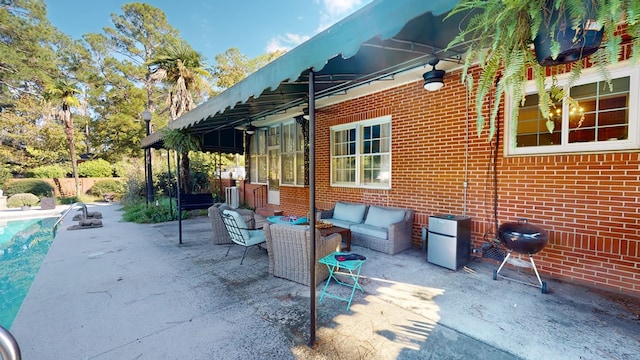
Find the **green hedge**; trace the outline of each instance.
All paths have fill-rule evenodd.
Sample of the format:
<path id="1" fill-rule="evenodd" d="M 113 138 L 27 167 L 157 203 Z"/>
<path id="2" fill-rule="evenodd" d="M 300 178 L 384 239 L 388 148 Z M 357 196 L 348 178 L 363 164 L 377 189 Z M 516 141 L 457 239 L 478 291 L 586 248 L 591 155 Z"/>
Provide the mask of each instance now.
<path id="1" fill-rule="evenodd" d="M 125 184 L 118 180 L 112 179 L 103 179 L 105 180 L 100 180 L 94 183 L 90 190 L 90 194 L 97 196 L 101 196 L 108 193 L 114 193 L 119 198 L 125 191 Z"/>
<path id="2" fill-rule="evenodd" d="M 33 178 L 66 178 L 68 171 L 64 167 L 60 165 L 48 165 L 44 166 L 41 166 L 28 171 L 25 174 L 26 177 Z"/>
<path id="3" fill-rule="evenodd" d="M 33 206 L 39 203 L 39 198 L 33 194 L 27 193 L 20 193 L 13 195 L 7 199 L 7 208 L 13 208 L 25 206 Z"/>
<path id="4" fill-rule="evenodd" d="M 54 193 L 54 189 L 52 185 L 42 180 L 32 179 L 27 179 L 29 180 L 15 181 L 11 182 L 5 189 L 6 195 L 7 196 L 18 194 L 27 193 L 35 195 L 37 198 L 46 197 L 52 197 Z"/>
<path id="5" fill-rule="evenodd" d="M 80 177 L 113 177 L 113 168 L 111 164 L 105 160 L 101 159 L 96 159 L 98 160 L 94 160 L 83 162 L 78 165 L 78 173 Z"/>

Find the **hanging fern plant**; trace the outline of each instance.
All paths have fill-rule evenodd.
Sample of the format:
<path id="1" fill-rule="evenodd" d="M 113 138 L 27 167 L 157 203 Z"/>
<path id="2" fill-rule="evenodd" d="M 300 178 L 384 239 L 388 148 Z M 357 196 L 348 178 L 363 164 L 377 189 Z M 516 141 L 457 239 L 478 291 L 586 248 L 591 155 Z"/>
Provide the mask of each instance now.
<path id="1" fill-rule="evenodd" d="M 191 151 L 198 151 L 201 149 L 200 145 L 199 138 L 195 136 L 188 133 L 187 131 L 179 129 L 173 129 L 166 127 L 162 129 L 163 137 L 162 137 L 165 149 L 174 150 L 180 153 L 183 153 Z"/>
<path id="2" fill-rule="evenodd" d="M 181 154 L 182 182 L 182 187 L 181 191 L 184 193 L 191 193 L 190 182 L 190 163 L 188 155 L 190 151 L 199 151 L 201 148 L 199 138 L 189 133 L 183 129 L 171 129 L 167 127 L 162 130 L 163 134 L 163 148 L 174 150 Z"/>
<path id="3" fill-rule="evenodd" d="M 553 123 L 549 119 L 555 103 L 564 98 L 572 102 L 562 88 L 555 85 L 555 77 L 550 85 L 547 68 L 539 63 L 533 50 L 533 42 L 541 28 L 543 39 L 547 32 L 551 61 L 547 59 L 546 65 L 554 64 L 561 52 L 560 45 L 555 33 L 565 25 L 575 31 L 576 37 L 583 36 L 589 30 L 603 28 L 605 45 L 590 56 L 590 61 L 599 69 L 602 76 L 611 86 L 610 77 L 607 66 L 620 60 L 622 49 L 622 35 L 618 27 L 622 20 L 626 25 L 626 32 L 631 39 L 632 61 L 636 59 L 640 43 L 640 0 L 461 0 L 446 18 L 459 13 L 467 13 L 470 17 L 468 22 L 447 48 L 465 42 L 470 42 L 464 58 L 463 79 L 472 89 L 475 85 L 476 97 L 477 131 L 479 136 L 486 125 L 482 107 L 495 86 L 495 94 L 489 117 L 489 140 L 495 135 L 497 116 L 502 100 L 508 95 L 512 131 L 516 132 L 519 106 L 524 100 L 526 83 L 533 78 L 538 92 L 538 107 L 543 117 L 547 119 L 547 129 L 553 132 Z M 570 66 L 569 85 L 580 77 L 583 67 L 583 61 L 573 61 Z M 477 63 L 482 70 L 476 82 L 470 73 L 470 68 Z M 557 18 L 567 19 L 567 24 L 559 24 L 552 21 L 552 13 Z M 574 59 L 566 57 L 570 60 L 579 60 L 580 56 Z M 557 68 L 550 73 L 558 73 Z"/>

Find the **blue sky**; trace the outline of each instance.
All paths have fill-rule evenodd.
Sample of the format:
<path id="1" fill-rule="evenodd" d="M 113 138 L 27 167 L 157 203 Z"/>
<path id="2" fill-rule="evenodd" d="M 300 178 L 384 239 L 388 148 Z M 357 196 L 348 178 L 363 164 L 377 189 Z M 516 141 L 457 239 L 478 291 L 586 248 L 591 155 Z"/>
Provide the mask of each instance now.
<path id="1" fill-rule="evenodd" d="M 215 56 L 232 47 L 238 48 L 240 52 L 252 58 L 264 53 L 278 49 L 290 49 L 322 30 L 372 1 L 373 0 L 150 0 L 145 2 L 164 11 L 169 22 L 194 49 L 204 55 L 208 62 L 212 62 Z M 122 14 L 121 5 L 135 1 L 111 0 L 45 0 L 48 16 L 53 25 L 74 39 L 79 39 L 85 33 L 100 33 L 104 27 L 112 26 L 110 19 L 111 13 Z"/>

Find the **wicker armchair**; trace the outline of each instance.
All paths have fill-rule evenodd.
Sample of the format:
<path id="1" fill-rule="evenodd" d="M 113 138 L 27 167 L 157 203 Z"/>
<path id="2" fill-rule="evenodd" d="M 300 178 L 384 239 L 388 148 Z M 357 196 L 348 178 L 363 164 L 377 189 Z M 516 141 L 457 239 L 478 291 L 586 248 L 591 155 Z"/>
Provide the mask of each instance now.
<path id="1" fill-rule="evenodd" d="M 246 224 L 251 228 L 255 228 L 255 220 L 253 211 L 246 209 L 232 209 L 225 204 L 217 204 L 208 208 L 208 216 L 211 220 L 212 228 L 212 238 L 215 245 L 231 244 L 232 242 L 222 218 L 222 211 L 229 209 L 236 211 L 241 214 Z"/>
<path id="2" fill-rule="evenodd" d="M 290 280 L 304 285 L 309 286 L 310 235 L 307 226 L 298 226 L 282 224 L 265 224 L 264 229 L 269 257 L 269 274 L 274 276 Z M 315 261 L 316 271 L 315 287 L 329 276 L 328 271 L 325 265 L 317 263 L 319 259 L 335 251 L 339 251 L 341 244 L 341 236 L 338 234 L 333 234 L 323 238 L 316 229 L 316 257 Z"/>

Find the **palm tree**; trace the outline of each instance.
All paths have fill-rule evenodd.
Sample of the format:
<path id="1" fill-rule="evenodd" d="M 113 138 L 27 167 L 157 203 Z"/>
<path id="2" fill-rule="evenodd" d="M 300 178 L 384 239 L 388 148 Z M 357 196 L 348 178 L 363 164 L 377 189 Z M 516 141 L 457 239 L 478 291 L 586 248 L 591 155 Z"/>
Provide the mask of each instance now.
<path id="1" fill-rule="evenodd" d="M 65 134 L 67 139 L 72 165 L 73 174 L 75 185 L 75 197 L 79 196 L 80 192 L 79 185 L 77 161 L 75 149 L 74 130 L 73 119 L 71 109 L 73 107 L 77 107 L 81 104 L 75 95 L 80 93 L 76 83 L 67 79 L 62 79 L 45 87 L 45 98 L 50 102 L 60 104 L 56 106 L 57 110 L 54 114 L 59 120 L 63 121 L 65 128 Z"/>
<path id="2" fill-rule="evenodd" d="M 156 56 L 147 63 L 150 73 L 150 79 L 156 81 L 164 81 L 171 86 L 166 101 L 172 121 L 195 108 L 196 104 L 193 99 L 193 95 L 200 97 L 210 88 L 206 78 L 211 77 L 210 73 L 204 69 L 204 57 L 185 43 L 175 46 L 170 46 L 158 52 Z M 183 193 L 190 193 L 189 162 L 188 153 L 185 149 L 182 154 L 183 188 Z"/>

